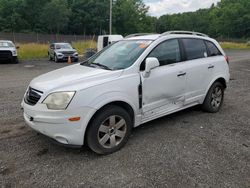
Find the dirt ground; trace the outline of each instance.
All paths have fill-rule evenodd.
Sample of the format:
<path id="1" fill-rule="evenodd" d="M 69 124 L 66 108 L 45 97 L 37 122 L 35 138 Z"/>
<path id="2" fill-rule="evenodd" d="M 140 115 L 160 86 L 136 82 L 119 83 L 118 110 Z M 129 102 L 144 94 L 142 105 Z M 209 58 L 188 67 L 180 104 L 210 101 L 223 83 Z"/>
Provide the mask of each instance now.
<path id="1" fill-rule="evenodd" d="M 99 156 L 90 151 L 86 146 L 81 149 L 69 149 L 54 144 L 46 137 L 38 134 L 25 125 L 20 106 L 25 90 L 32 78 L 41 74 L 68 65 L 64 63 L 55 63 L 44 60 L 24 62 L 17 64 L 0 64 L 0 187 L 115 187 L 186 187 L 250 187 L 250 51 L 231 50 L 227 52 L 231 59 L 230 67 L 231 71 L 231 82 L 225 94 L 224 104 L 220 112 L 216 114 L 205 113 L 196 107 L 161 118 L 134 129 L 127 145 L 121 150 L 111 155 Z"/>

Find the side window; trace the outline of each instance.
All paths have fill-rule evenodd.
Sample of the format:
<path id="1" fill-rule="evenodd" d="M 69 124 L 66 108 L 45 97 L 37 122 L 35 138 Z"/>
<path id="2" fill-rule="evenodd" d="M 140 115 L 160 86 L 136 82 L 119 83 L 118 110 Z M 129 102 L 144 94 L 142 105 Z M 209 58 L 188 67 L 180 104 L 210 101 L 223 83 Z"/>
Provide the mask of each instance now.
<path id="1" fill-rule="evenodd" d="M 188 61 L 189 60 L 201 58 L 207 57 L 207 51 L 206 46 L 203 40 L 197 39 L 182 39 L 186 53 L 186 57 Z"/>
<path id="2" fill-rule="evenodd" d="M 220 51 L 218 49 L 213 43 L 209 41 L 205 41 L 206 44 L 208 49 L 208 55 L 211 56 L 215 56 L 222 55 Z"/>
<path id="3" fill-rule="evenodd" d="M 151 52 L 148 57 L 155 57 L 159 60 L 160 64 L 160 66 L 162 66 L 179 62 L 181 61 L 180 51 L 179 44 L 177 39 L 171 39 L 173 40 L 168 40 L 160 44 L 154 49 Z"/>

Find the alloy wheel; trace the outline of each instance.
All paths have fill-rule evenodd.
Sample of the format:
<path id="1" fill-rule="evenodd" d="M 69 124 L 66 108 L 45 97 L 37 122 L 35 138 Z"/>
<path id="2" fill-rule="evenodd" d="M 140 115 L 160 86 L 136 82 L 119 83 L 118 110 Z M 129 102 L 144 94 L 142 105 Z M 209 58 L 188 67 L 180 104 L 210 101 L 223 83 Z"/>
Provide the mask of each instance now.
<path id="1" fill-rule="evenodd" d="M 113 115 L 104 120 L 99 128 L 98 133 L 98 141 L 101 146 L 105 148 L 110 148 L 108 149 L 115 147 L 121 143 L 124 138 L 126 134 L 127 129 L 127 125 L 125 119 L 117 115 Z"/>

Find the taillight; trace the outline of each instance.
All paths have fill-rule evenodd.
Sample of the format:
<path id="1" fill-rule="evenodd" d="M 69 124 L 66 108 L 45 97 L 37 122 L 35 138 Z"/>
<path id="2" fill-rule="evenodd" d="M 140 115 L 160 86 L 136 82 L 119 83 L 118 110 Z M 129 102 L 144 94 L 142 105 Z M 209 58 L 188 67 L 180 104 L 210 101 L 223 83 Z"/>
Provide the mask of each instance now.
<path id="1" fill-rule="evenodd" d="M 227 56 L 225 56 L 225 59 L 229 65 L 229 57 Z"/>

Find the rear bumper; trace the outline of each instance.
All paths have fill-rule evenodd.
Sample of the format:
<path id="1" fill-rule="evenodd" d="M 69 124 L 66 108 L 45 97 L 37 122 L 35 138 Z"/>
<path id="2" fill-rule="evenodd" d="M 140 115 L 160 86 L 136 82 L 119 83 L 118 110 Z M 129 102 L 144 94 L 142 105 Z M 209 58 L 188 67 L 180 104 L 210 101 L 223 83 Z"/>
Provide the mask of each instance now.
<path id="1" fill-rule="evenodd" d="M 22 101 L 22 106 L 24 111 L 23 114 L 26 124 L 36 131 L 53 139 L 59 143 L 64 145 L 73 146 L 82 146 L 84 143 L 84 137 L 87 125 L 92 116 L 96 110 L 88 107 L 82 107 L 77 109 L 71 110 L 55 111 L 47 109 L 46 105 L 42 104 L 36 104 L 35 106 L 31 106 Z M 82 117 L 79 121 L 72 122 L 68 119 L 72 117 Z"/>

